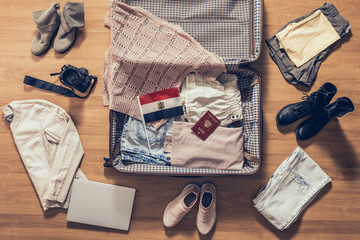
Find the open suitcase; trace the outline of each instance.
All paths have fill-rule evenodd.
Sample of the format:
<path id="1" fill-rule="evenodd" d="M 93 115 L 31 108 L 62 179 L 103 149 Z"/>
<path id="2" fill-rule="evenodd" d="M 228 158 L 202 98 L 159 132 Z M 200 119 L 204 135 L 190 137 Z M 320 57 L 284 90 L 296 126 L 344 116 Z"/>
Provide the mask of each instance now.
<path id="1" fill-rule="evenodd" d="M 125 114 L 111 110 L 109 118 L 110 128 L 109 159 L 105 159 L 105 166 L 111 166 L 121 172 L 144 174 L 167 175 L 248 175 L 253 174 L 261 167 L 261 135 L 262 131 L 261 100 L 261 79 L 257 71 L 243 65 L 257 60 L 261 52 L 262 24 L 262 16 L 263 0 L 208 0 L 204 1 L 182 0 L 148 0 L 144 1 L 134 0 L 122 0 L 126 5 L 139 6 L 163 19 L 181 26 L 187 32 L 208 50 L 217 54 L 225 62 L 228 72 L 238 75 L 238 87 L 241 93 L 244 118 L 240 121 L 244 132 L 244 164 L 242 170 L 224 170 L 188 168 L 150 164 L 140 164 L 121 160 L 120 149 L 120 139 L 124 124 Z"/>

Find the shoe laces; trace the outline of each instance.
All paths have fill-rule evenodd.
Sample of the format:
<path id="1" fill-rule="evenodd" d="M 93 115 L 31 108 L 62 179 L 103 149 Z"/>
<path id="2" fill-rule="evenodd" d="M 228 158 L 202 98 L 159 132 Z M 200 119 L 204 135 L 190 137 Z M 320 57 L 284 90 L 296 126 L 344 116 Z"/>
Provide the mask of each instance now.
<path id="1" fill-rule="evenodd" d="M 339 121 L 335 113 L 328 110 L 329 117 L 331 121 L 335 121 L 335 122 Z"/>
<path id="2" fill-rule="evenodd" d="M 334 113 L 329 109 L 324 109 L 326 110 L 321 113 L 317 114 L 312 117 L 311 120 L 316 127 L 320 127 L 319 126 L 330 121 L 338 121 L 338 119 Z"/>
<path id="3" fill-rule="evenodd" d="M 309 95 L 305 93 L 303 93 L 304 95 L 302 98 L 303 101 L 304 99 L 303 103 L 296 108 L 296 111 L 299 116 L 304 116 L 312 112 L 317 106 L 319 95 L 319 93 L 318 92 L 314 92 Z"/>
<path id="4" fill-rule="evenodd" d="M 325 109 L 327 112 L 330 120 L 334 121 L 338 121 L 338 117 L 341 117 L 344 113 L 342 112 L 346 111 L 345 107 L 340 104 L 339 99 L 337 101 L 330 105 L 325 107 Z"/>

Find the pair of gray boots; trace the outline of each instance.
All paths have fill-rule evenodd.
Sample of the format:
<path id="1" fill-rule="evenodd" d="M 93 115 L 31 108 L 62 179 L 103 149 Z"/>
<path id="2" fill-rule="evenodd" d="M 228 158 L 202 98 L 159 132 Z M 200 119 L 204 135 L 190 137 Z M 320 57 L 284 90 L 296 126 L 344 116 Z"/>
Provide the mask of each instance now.
<path id="1" fill-rule="evenodd" d="M 31 52 L 35 55 L 40 55 L 46 52 L 50 46 L 53 38 L 56 34 L 54 41 L 54 48 L 56 52 L 61 53 L 65 52 L 72 46 L 75 41 L 77 28 L 83 28 L 85 24 L 84 21 L 84 6 L 83 2 L 66 2 L 62 13 L 56 11 L 60 8 L 60 4 L 53 2 L 49 9 L 38 11 L 33 13 L 33 19 L 36 24 L 39 31 L 35 35 L 32 40 L 31 48 Z"/>

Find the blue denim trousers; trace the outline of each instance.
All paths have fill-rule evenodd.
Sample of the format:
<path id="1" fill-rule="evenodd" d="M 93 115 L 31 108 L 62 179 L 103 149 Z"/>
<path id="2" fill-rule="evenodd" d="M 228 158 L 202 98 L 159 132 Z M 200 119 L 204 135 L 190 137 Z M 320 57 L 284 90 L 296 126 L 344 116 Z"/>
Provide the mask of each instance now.
<path id="1" fill-rule="evenodd" d="M 148 146 L 147 139 L 142 121 L 131 117 L 127 116 L 126 123 L 123 130 L 121 137 L 121 161 L 129 161 L 137 163 L 155 164 L 164 165 L 170 165 L 170 160 L 163 151 L 165 136 L 167 133 L 171 133 L 173 121 L 173 118 L 171 118 L 164 124 L 160 128 L 156 129 L 154 127 L 146 125 L 146 130 L 149 138 L 150 148 L 150 152 Z"/>

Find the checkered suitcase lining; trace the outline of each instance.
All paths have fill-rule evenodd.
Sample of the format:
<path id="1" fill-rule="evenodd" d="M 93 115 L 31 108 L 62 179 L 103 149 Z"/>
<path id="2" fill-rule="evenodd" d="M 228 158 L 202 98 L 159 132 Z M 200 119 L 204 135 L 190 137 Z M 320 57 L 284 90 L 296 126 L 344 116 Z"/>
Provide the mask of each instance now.
<path id="1" fill-rule="evenodd" d="M 260 159 L 261 154 L 260 141 L 260 131 L 261 127 L 260 116 L 260 78 L 256 71 L 249 68 L 239 68 L 235 66 L 230 66 L 227 72 L 237 74 L 240 80 L 238 82 L 238 86 L 242 94 L 242 99 L 244 115 L 242 122 L 244 133 L 244 150 L 254 157 Z M 122 161 L 119 154 L 112 162 L 114 168 L 121 172 L 128 172 L 148 174 L 182 175 L 225 175 L 254 174 L 259 168 L 261 163 L 256 163 L 250 162 L 245 159 L 244 167 L 238 171 L 219 170 L 213 169 L 191 168 L 158 165 L 152 164 L 140 164 L 129 161 Z M 124 125 L 125 114 L 113 111 L 112 119 L 110 119 L 111 129 L 111 152 L 114 152 L 116 147 L 119 142 Z"/>
<path id="2" fill-rule="evenodd" d="M 119 0 L 122 2 L 132 6 L 139 6 L 165 20 L 173 23 L 179 25 L 206 49 L 211 52 L 213 52 L 220 56 L 226 64 L 238 64 L 255 61 L 260 56 L 261 34 L 261 10 L 262 0 L 202 0 L 204 1 L 192 0 Z"/>

